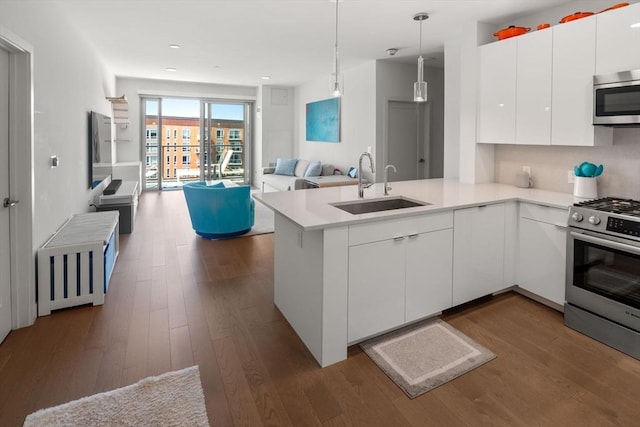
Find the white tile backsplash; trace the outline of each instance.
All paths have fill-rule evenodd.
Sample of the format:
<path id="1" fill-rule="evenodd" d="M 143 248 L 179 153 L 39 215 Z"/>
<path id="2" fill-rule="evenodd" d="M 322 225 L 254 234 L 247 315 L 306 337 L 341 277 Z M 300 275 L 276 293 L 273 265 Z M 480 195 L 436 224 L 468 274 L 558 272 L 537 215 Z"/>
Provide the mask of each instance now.
<path id="1" fill-rule="evenodd" d="M 604 172 L 598 179 L 598 196 L 616 196 L 640 200 L 640 129 L 634 128 L 615 128 L 613 136 L 613 145 L 605 147 L 528 146 L 512 145 L 495 145 L 495 182 L 507 184 L 514 184 L 516 175 L 524 165 L 530 166 L 535 188 L 568 193 L 573 193 L 573 184 L 567 183 L 567 172 L 584 161 L 588 161 L 597 165 L 604 164 Z"/>

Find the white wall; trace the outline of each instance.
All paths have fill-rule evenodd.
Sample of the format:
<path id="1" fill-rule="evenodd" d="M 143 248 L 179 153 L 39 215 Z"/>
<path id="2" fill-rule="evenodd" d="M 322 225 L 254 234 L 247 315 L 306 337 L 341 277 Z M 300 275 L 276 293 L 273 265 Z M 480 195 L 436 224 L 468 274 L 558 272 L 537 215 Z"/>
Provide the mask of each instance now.
<path id="1" fill-rule="evenodd" d="M 265 167 L 274 163 L 278 157 L 294 157 L 294 122 L 295 104 L 294 89 L 290 87 L 265 86 L 263 86 L 262 109 L 262 126 L 263 138 L 261 163 L 255 167 Z"/>
<path id="2" fill-rule="evenodd" d="M 3 2 L 0 23 L 33 46 L 34 82 L 34 107 L 35 111 L 34 128 L 34 216 L 33 239 L 35 247 L 39 247 L 71 214 L 89 211 L 89 202 L 100 189 L 88 190 L 88 140 L 88 112 L 94 110 L 110 116 L 110 104 L 104 97 L 115 95 L 115 77 L 87 43 L 82 35 L 73 32 L 65 17 L 52 2 L 23 0 Z M 61 165 L 54 169 L 49 167 L 50 155 L 58 155 Z"/>
<path id="3" fill-rule="evenodd" d="M 445 45 L 445 142 L 445 168 L 444 175 L 449 178 L 458 177 L 462 183 L 478 183 L 493 182 L 494 178 L 493 158 L 494 154 L 493 146 L 488 144 L 476 144 L 477 88 L 477 82 L 479 71 L 478 51 L 477 46 L 488 42 L 492 27 L 491 25 L 475 22 L 463 24 L 467 31 L 460 34 L 459 38 L 448 41 Z"/>
<path id="4" fill-rule="evenodd" d="M 445 41 L 445 67 L 444 90 L 445 94 L 444 101 L 444 171 L 443 176 L 446 178 L 459 178 L 460 156 L 460 113 L 459 115 L 461 96 L 460 92 L 462 49 L 462 42 L 461 38 L 456 38 Z"/>
<path id="5" fill-rule="evenodd" d="M 295 112 L 294 121 L 295 125 L 294 156 L 310 160 L 320 160 L 324 164 L 333 164 L 344 172 L 348 170 L 350 166 L 357 167 L 359 155 L 371 145 L 375 161 L 376 157 L 376 61 L 371 61 L 357 67 L 344 71 L 344 94 L 341 99 L 341 137 L 339 143 L 312 142 L 306 141 L 305 118 L 305 111 L 307 103 L 330 98 L 330 82 L 329 77 L 304 84 L 297 88 L 295 95 Z M 366 166 L 363 176 L 370 180 L 374 179 Z"/>

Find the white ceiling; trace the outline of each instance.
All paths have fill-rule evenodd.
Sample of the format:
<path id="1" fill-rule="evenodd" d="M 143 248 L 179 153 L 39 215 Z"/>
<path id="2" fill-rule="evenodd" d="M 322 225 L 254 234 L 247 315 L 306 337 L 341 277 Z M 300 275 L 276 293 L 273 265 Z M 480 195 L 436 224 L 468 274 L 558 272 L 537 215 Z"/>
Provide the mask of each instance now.
<path id="1" fill-rule="evenodd" d="M 261 84 L 296 85 L 330 75 L 333 65 L 333 48 L 335 36 L 335 0 L 206 0 L 57 0 L 68 20 L 99 53 L 114 73 L 119 76 L 257 86 Z M 525 15 L 570 2 L 566 0 L 339 0 L 339 47 L 343 70 L 371 60 L 389 58 L 384 50 L 393 47 L 401 49 L 392 60 L 414 61 L 418 54 L 419 23 L 412 18 L 417 12 L 427 12 L 431 17 L 423 23 L 423 51 L 425 57 L 436 57 L 425 65 L 443 66 L 443 42 L 461 32 L 472 30 L 468 23 L 478 21 L 500 24 L 520 15 Z M 170 49 L 169 44 L 180 44 L 180 49 Z M 166 67 L 177 68 L 176 72 L 165 72 Z M 269 81 L 261 80 L 264 75 L 272 76 Z"/>

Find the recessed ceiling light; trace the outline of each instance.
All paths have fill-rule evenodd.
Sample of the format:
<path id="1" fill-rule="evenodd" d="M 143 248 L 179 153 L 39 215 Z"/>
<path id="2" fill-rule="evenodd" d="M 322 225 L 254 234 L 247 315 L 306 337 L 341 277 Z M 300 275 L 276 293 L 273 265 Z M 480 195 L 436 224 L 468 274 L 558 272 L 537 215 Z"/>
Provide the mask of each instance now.
<path id="1" fill-rule="evenodd" d="M 175 68 L 171 67 L 167 67 L 166 69 L 165 67 L 165 71 L 171 72 L 175 72 L 178 70 Z"/>
<path id="2" fill-rule="evenodd" d="M 271 77 L 267 75 L 265 75 L 260 78 L 264 80 L 269 80 Z"/>
<path id="3" fill-rule="evenodd" d="M 640 22 L 637 22 L 631 25 L 629 26 L 632 28 L 640 28 Z"/>
<path id="4" fill-rule="evenodd" d="M 180 45 L 176 44 L 170 44 L 169 47 L 173 49 L 179 49 L 180 47 Z"/>

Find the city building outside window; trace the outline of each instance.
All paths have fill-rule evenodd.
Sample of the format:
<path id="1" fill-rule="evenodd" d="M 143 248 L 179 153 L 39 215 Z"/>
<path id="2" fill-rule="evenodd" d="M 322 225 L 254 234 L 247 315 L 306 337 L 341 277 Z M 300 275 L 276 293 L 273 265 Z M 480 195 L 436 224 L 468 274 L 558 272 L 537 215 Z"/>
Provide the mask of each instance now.
<path id="1" fill-rule="evenodd" d="M 170 128 L 167 128 L 166 131 L 166 139 L 169 140 L 170 140 Z"/>
<path id="2" fill-rule="evenodd" d="M 146 132 L 146 138 L 149 140 L 156 140 L 157 138 L 157 129 L 147 129 Z"/>
<path id="3" fill-rule="evenodd" d="M 229 129 L 229 140 L 237 140 L 241 139 L 240 130 L 241 129 Z"/>

